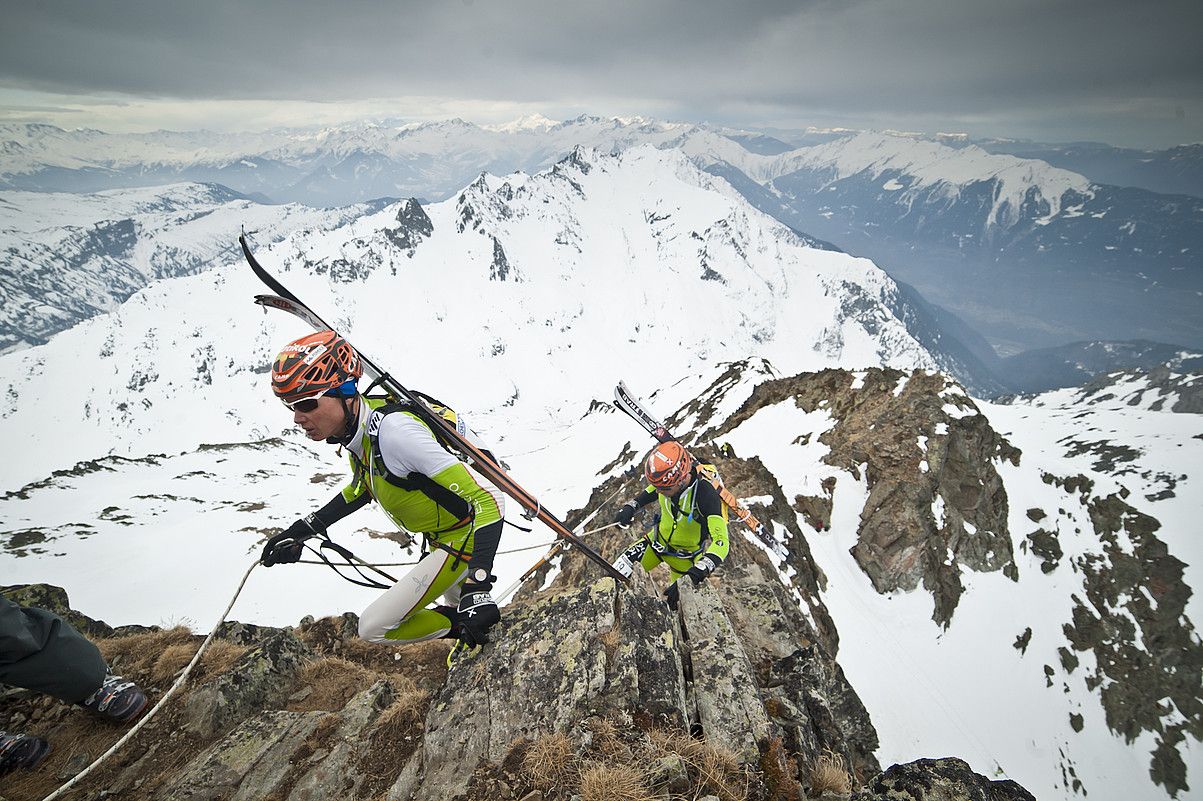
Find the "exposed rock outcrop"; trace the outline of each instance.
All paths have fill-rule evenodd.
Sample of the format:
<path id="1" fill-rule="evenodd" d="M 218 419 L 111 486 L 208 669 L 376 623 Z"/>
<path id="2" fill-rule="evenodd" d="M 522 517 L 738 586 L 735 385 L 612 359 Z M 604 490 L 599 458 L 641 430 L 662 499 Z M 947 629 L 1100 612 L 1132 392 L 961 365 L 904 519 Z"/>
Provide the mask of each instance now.
<path id="1" fill-rule="evenodd" d="M 412 257 L 418 245 L 433 233 L 433 223 L 420 204 L 416 199 L 410 198 L 400 205 L 395 219 L 400 225 L 396 228 L 384 229 L 384 238 L 400 249 L 406 251 L 407 255 Z"/>
<path id="2" fill-rule="evenodd" d="M 870 493 L 862 511 L 858 543 L 851 552 L 880 593 L 924 587 L 935 597 L 934 620 L 947 626 L 963 589 L 959 573 L 962 566 L 979 571 L 1001 570 L 1014 579 L 1016 570 L 1008 527 L 1008 500 L 994 462 L 1001 459 L 1018 463 L 1020 453 L 995 432 L 967 394 L 942 374 L 917 371 L 908 375 L 896 370 L 874 368 L 857 374 L 837 369 L 762 382 L 734 416 L 705 432 L 700 439 L 716 441 L 763 408 L 789 400 L 808 413 L 822 409 L 833 419 L 833 426 L 818 437 L 829 449 L 824 462 L 866 480 Z M 830 496 L 837 490 L 838 478 L 827 478 L 824 496 L 795 498 L 792 505 L 821 521 L 830 513 Z"/>
<path id="3" fill-rule="evenodd" d="M 1098 686 L 1109 728 L 1131 742 L 1144 731 L 1157 737 L 1150 773 L 1172 794 L 1188 789 L 1185 766 L 1180 747 L 1187 735 L 1203 741 L 1203 646 L 1184 612 L 1192 591 L 1182 580 L 1184 563 L 1169 553 L 1164 543 L 1154 534 L 1161 525 L 1152 517 L 1141 513 L 1115 495 L 1089 500 L 1089 516 L 1103 549 L 1101 554 L 1087 554 L 1074 561 L 1085 578 L 1085 599 L 1074 596 L 1073 621 L 1065 626 L 1066 637 L 1076 652 L 1092 651 L 1096 666 L 1087 683 Z M 1061 666 L 1069 673 L 1077 666 L 1077 657 L 1065 652 Z"/>
<path id="4" fill-rule="evenodd" d="M 1130 406 L 1143 406 L 1153 411 L 1168 411 L 1199 414 L 1203 412 L 1203 375 L 1199 375 L 1199 360 L 1196 354 L 1189 367 L 1178 364 L 1178 370 L 1168 365 L 1155 367 L 1147 370 L 1130 370 L 1111 372 L 1098 377 L 1086 384 L 1076 393 L 1079 398 L 1091 404 L 1117 399 Z"/>
<path id="5" fill-rule="evenodd" d="M 865 789 L 853 795 L 853 801 L 961 801 L 969 799 L 973 801 L 1035 801 L 1035 797 L 1014 781 L 1009 780 L 993 781 L 973 772 L 968 764 L 957 758 L 923 759 L 905 764 L 893 766 L 869 782 Z"/>

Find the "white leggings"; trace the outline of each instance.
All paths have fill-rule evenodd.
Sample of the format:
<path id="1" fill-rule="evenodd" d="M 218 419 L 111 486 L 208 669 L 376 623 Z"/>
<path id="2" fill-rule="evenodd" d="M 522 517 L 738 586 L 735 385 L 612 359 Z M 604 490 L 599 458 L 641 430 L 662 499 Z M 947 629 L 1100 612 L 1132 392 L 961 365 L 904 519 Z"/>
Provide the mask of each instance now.
<path id="1" fill-rule="evenodd" d="M 442 595 L 453 608 L 459 603 L 460 584 L 467 574 L 467 561 L 441 549 L 435 549 L 424 557 L 391 588 L 386 591 L 364 610 L 359 621 L 359 637 L 372 642 L 416 642 L 445 636 L 450 630 L 453 624 L 448 616 L 426 607 Z"/>

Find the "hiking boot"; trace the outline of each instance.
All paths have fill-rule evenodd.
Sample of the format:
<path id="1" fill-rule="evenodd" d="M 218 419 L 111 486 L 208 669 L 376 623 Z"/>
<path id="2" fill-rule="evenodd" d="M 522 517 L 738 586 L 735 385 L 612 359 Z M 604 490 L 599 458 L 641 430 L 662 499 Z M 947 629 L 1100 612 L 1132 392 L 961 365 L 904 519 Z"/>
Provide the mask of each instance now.
<path id="1" fill-rule="evenodd" d="M 111 674 L 105 678 L 102 685 L 88 698 L 79 704 L 105 719 L 113 722 L 124 723 L 134 720 L 146 707 L 148 700 L 144 692 L 133 682 Z"/>
<path id="2" fill-rule="evenodd" d="M 20 734 L 10 734 L 0 731 L 0 775 L 4 775 L 15 769 L 32 769 L 38 765 L 51 749 L 48 742 L 38 737 Z"/>

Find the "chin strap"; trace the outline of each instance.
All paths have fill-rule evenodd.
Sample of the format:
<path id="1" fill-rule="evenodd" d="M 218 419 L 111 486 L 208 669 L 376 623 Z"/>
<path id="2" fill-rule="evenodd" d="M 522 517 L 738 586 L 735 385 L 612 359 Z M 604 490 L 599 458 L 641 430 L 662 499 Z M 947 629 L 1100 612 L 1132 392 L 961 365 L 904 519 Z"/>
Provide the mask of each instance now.
<path id="1" fill-rule="evenodd" d="M 347 447 L 354 439 L 357 429 L 358 415 L 353 415 L 351 411 L 351 400 L 358 400 L 358 396 L 340 398 L 344 416 L 344 426 L 343 433 L 339 436 L 332 436 L 326 440 L 327 443 Z"/>

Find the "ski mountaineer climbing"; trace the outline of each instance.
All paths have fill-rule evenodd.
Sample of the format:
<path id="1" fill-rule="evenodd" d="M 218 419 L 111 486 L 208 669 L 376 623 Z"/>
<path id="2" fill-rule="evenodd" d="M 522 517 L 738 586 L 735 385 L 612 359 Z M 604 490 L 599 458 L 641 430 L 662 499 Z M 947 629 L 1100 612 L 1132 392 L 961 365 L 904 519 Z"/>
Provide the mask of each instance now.
<path id="1" fill-rule="evenodd" d="M 675 440 L 659 443 L 651 452 L 644 463 L 644 475 L 650 484 L 644 491 L 621 507 L 614 520 L 620 524 L 629 526 L 639 508 L 659 498 L 659 513 L 652 529 L 626 549 L 614 562 L 614 567 L 629 577 L 636 562 L 649 572 L 662 562 L 668 565 L 674 579 L 665 592 L 666 601 L 674 611 L 679 603 L 679 580 L 687 575 L 697 586 L 724 562 L 728 552 L 727 510 L 714 486 L 699 473 L 690 454 Z"/>
<path id="2" fill-rule="evenodd" d="M 260 560 L 266 566 L 299 561 L 305 539 L 324 535 L 328 527 L 375 499 L 398 527 L 423 536 L 425 553 L 416 566 L 364 610 L 359 622 L 359 636 L 373 642 L 413 642 L 437 638 L 457 639 L 469 649 L 489 642 L 488 629 L 500 620 L 500 613 L 490 594 L 494 580 L 492 569 L 503 525 L 504 501 L 500 492 L 443 448 L 428 425 L 402 404 L 359 395 L 356 384 L 364 369 L 356 351 L 338 334 L 326 329 L 286 344 L 272 365 L 272 388 L 311 440 L 332 443 L 348 450 L 352 472 L 351 482 L 327 504 L 269 539 Z M 484 448 L 460 418 L 455 424 L 474 444 Z M 434 407 L 450 421 L 455 412 Z M 427 608 L 443 595 L 448 604 Z"/>

